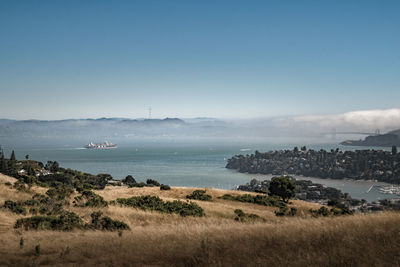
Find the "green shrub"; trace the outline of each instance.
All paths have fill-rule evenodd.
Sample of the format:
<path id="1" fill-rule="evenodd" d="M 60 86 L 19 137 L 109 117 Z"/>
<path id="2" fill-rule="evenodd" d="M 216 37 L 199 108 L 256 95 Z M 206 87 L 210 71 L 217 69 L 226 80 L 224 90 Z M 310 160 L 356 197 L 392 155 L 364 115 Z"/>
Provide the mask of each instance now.
<path id="1" fill-rule="evenodd" d="M 241 202 L 252 203 L 265 206 L 284 207 L 286 206 L 286 203 L 285 203 L 277 197 L 272 196 L 260 195 L 253 195 L 247 194 L 235 196 L 233 196 L 229 194 L 226 194 L 218 198 L 222 199 Z"/>
<path id="2" fill-rule="evenodd" d="M 245 214 L 241 209 L 237 209 L 233 212 L 237 215 L 235 218 L 236 221 L 243 221 L 244 219 Z"/>
<path id="3" fill-rule="evenodd" d="M 133 176 L 129 175 L 125 177 L 126 178 L 122 180 L 123 183 L 127 185 L 135 184 L 137 183 Z"/>
<path id="4" fill-rule="evenodd" d="M 9 182 L 6 182 L 5 185 L 7 186 L 11 186 L 13 185 Z"/>
<path id="5" fill-rule="evenodd" d="M 26 200 L 21 202 L 21 205 L 26 206 L 38 206 L 40 204 L 39 201 L 38 201 L 34 199 L 29 199 L 31 200 Z"/>
<path id="6" fill-rule="evenodd" d="M 74 191 L 75 190 L 71 187 L 60 184 L 56 186 L 49 189 L 48 190 L 46 193 L 50 198 L 57 200 L 63 200 L 70 197 L 70 196 Z"/>
<path id="7" fill-rule="evenodd" d="M 332 214 L 333 212 L 333 215 L 352 215 L 353 213 L 345 204 L 336 199 L 332 199 L 328 201 L 328 206 L 332 206 L 334 207 L 330 210 Z"/>
<path id="8" fill-rule="evenodd" d="M 337 205 L 339 206 L 335 206 L 329 210 L 329 209 L 324 206 L 317 210 L 309 209 L 310 213 L 315 217 L 324 216 L 335 215 L 333 216 L 340 215 L 352 215 L 353 213 L 353 211 L 352 211 L 345 206 L 343 205 Z"/>
<path id="9" fill-rule="evenodd" d="M 107 201 L 105 201 L 103 197 L 93 192 L 93 191 L 86 190 L 81 193 L 81 196 L 78 196 L 74 198 L 75 200 L 74 202 L 75 206 L 84 207 L 107 207 L 108 205 Z"/>
<path id="10" fill-rule="evenodd" d="M 13 188 L 14 188 L 18 191 L 23 192 L 29 192 L 29 189 L 24 182 L 23 179 L 20 179 L 14 183 Z"/>
<path id="11" fill-rule="evenodd" d="M 285 216 L 287 212 L 287 210 L 288 210 L 286 206 L 282 207 L 281 206 L 279 210 L 275 211 L 275 215 L 278 216 Z"/>
<path id="12" fill-rule="evenodd" d="M 295 216 L 297 212 L 297 209 L 293 207 L 291 207 L 288 215 L 293 216 Z"/>
<path id="13" fill-rule="evenodd" d="M 254 214 L 248 214 L 244 213 L 241 209 L 237 209 L 233 212 L 237 215 L 236 216 L 234 219 L 235 221 L 244 222 L 249 221 L 253 221 L 259 219 L 261 219 L 258 215 Z"/>
<path id="14" fill-rule="evenodd" d="M 128 225 L 125 223 L 121 221 L 111 219 L 110 217 L 105 216 L 101 218 L 100 222 L 101 230 L 111 231 L 124 230 L 128 230 L 130 229 Z"/>
<path id="15" fill-rule="evenodd" d="M 15 202 L 11 200 L 6 200 L 3 207 L 10 210 L 11 211 L 17 214 L 21 214 L 26 215 L 27 211 L 26 210 L 23 206 L 21 202 Z"/>
<path id="16" fill-rule="evenodd" d="M 94 212 L 90 215 L 92 219 L 90 227 L 97 230 L 115 231 L 120 230 L 130 230 L 129 226 L 125 223 L 117 220 L 114 220 L 106 216 L 102 217 L 102 212 L 98 211 L 99 212 Z"/>
<path id="17" fill-rule="evenodd" d="M 86 183 L 84 183 L 82 184 L 77 182 L 76 185 L 73 186 L 76 188 L 77 192 L 81 193 L 82 192 L 87 190 L 91 190 L 95 188 L 90 184 Z"/>
<path id="18" fill-rule="evenodd" d="M 72 186 L 73 184 L 73 175 L 66 173 L 52 173 L 54 174 L 43 175 L 39 176 L 38 179 L 39 181 L 47 184 L 51 186 L 56 186 L 60 184 L 62 184 Z"/>
<path id="19" fill-rule="evenodd" d="M 69 231 L 75 228 L 81 228 L 84 226 L 80 217 L 76 213 L 64 211 L 62 215 L 56 216 L 35 216 L 24 218 L 18 219 L 13 228 L 23 228 L 26 230 L 56 230 Z"/>
<path id="20" fill-rule="evenodd" d="M 49 197 L 42 194 L 38 194 L 38 193 L 34 195 L 33 195 L 32 199 L 37 201 L 41 204 L 45 204 L 49 203 L 50 199 Z"/>
<path id="21" fill-rule="evenodd" d="M 192 216 L 199 217 L 204 216 L 204 210 L 199 206 L 195 203 L 189 202 L 184 202 L 176 200 L 174 201 L 164 201 L 156 196 L 152 196 L 146 195 L 148 196 L 137 196 L 129 198 L 120 198 L 116 200 L 116 203 L 123 206 L 128 206 L 138 208 L 144 210 L 150 210 L 167 213 L 174 213 L 179 214 L 182 216 Z"/>
<path id="22" fill-rule="evenodd" d="M 327 207 L 323 206 L 321 207 L 317 210 L 311 209 L 309 210 L 314 217 L 325 216 L 329 216 L 331 213 Z"/>
<path id="23" fill-rule="evenodd" d="M 169 190 L 172 188 L 168 185 L 162 184 L 161 183 L 160 190 Z"/>
<path id="24" fill-rule="evenodd" d="M 139 182 L 141 183 L 136 183 L 128 184 L 128 187 L 132 188 L 133 187 L 142 187 L 149 186 L 143 182 Z"/>
<path id="25" fill-rule="evenodd" d="M 147 179 L 146 184 L 149 185 L 160 186 L 160 183 L 158 181 L 151 179 Z"/>
<path id="26" fill-rule="evenodd" d="M 212 198 L 211 195 L 206 194 L 206 191 L 204 190 L 196 190 L 192 192 L 192 194 L 186 196 L 186 198 L 191 199 L 193 199 L 205 201 L 211 201 Z"/>
<path id="27" fill-rule="evenodd" d="M 39 212 L 39 209 L 35 207 L 33 207 L 29 209 L 29 213 L 35 215 Z"/>

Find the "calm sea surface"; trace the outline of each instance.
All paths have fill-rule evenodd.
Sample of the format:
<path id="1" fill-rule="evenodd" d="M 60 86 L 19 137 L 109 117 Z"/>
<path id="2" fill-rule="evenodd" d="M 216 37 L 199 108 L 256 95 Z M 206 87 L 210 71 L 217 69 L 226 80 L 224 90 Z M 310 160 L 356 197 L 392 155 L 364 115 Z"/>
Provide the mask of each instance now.
<path id="1" fill-rule="evenodd" d="M 245 145 L 234 144 L 226 145 L 210 145 L 202 144 L 197 146 L 189 145 L 161 144 L 143 145 L 137 146 L 130 144 L 121 145 L 116 149 L 96 150 L 84 149 L 76 146 L 52 147 L 42 148 L 37 146 L 33 148 L 21 147 L 15 148 L 17 158 L 21 159 L 28 153 L 33 160 L 45 162 L 52 160 L 58 161 L 62 167 L 75 169 L 95 174 L 100 173 L 109 173 L 116 179 L 121 179 L 129 174 L 134 176 L 137 181 L 144 181 L 148 178 L 156 179 L 162 183 L 174 186 L 199 187 L 211 187 L 225 189 L 231 189 L 238 185 L 247 183 L 252 179 L 270 179 L 272 175 L 259 175 L 239 173 L 225 168 L 227 159 L 236 154 L 250 154 L 256 150 L 263 151 L 278 149 L 293 148 L 293 145 L 275 145 L 267 144 Z M 323 179 L 304 177 L 295 177 L 299 179 L 306 179 L 339 189 L 350 194 L 354 198 L 361 198 L 371 201 L 381 198 L 392 198 L 397 196 L 380 194 L 378 185 L 388 185 L 380 182 Z M 343 147 L 336 145 L 309 145 L 308 148 L 319 149 L 323 148 L 328 150 L 338 147 L 343 150 L 352 150 L 361 148 Z M 9 153 L 10 148 L 5 147 L 5 152 Z M 367 193 L 366 193 L 371 186 L 375 186 Z"/>

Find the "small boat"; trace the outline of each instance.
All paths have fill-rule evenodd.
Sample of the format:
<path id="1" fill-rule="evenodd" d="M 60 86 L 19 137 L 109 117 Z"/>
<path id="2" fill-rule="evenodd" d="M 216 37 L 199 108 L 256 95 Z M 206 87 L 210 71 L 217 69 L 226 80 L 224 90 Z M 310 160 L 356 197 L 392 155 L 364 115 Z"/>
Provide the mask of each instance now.
<path id="1" fill-rule="evenodd" d="M 96 143 L 90 142 L 88 145 L 84 146 L 84 148 L 89 149 L 104 149 L 117 148 L 117 144 L 113 144 L 113 143 L 106 141 L 103 143 Z"/>

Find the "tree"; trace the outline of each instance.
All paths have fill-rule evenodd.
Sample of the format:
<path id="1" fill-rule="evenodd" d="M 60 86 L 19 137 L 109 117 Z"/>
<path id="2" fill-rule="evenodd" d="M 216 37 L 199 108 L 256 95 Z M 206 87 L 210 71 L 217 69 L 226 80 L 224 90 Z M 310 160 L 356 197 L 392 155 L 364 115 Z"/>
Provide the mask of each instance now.
<path id="1" fill-rule="evenodd" d="M 45 167 L 45 169 L 49 170 L 51 172 L 58 172 L 59 170 L 59 163 L 56 161 L 48 161 Z"/>
<path id="2" fill-rule="evenodd" d="M 288 202 L 288 199 L 295 196 L 296 190 L 296 186 L 294 181 L 291 177 L 281 176 L 279 177 L 273 177 L 270 184 L 269 189 L 269 191 L 271 195 L 275 195 L 281 197 L 284 202 Z"/>
<path id="3" fill-rule="evenodd" d="M 10 160 L 12 161 L 16 161 L 15 153 L 13 149 L 11 155 Z"/>
<path id="4" fill-rule="evenodd" d="M 36 176 L 36 173 L 34 169 L 30 164 L 27 168 L 27 174 L 30 176 Z"/>
<path id="5" fill-rule="evenodd" d="M 397 153 L 397 147 L 396 146 L 392 146 L 392 155 L 396 155 Z"/>
<path id="6" fill-rule="evenodd" d="M 7 174 L 11 176 L 13 176 L 17 174 L 16 159 L 14 149 L 11 154 L 10 160 L 8 166 L 8 170 Z"/>
<path id="7" fill-rule="evenodd" d="M 8 168 L 7 160 L 3 157 L 1 157 L 0 160 L 0 172 L 6 173 L 7 172 Z"/>
<path id="8" fill-rule="evenodd" d="M 122 180 L 123 183 L 128 185 L 132 184 L 136 184 L 137 183 L 133 176 L 129 175 L 125 177 L 126 178 Z"/>

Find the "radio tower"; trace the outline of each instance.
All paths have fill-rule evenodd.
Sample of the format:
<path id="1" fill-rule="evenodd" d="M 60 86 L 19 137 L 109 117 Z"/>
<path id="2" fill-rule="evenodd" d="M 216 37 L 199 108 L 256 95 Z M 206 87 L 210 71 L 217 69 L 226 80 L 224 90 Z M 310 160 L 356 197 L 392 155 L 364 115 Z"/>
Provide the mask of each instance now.
<path id="1" fill-rule="evenodd" d="M 152 119 L 152 109 L 153 108 L 149 107 L 149 119 Z"/>

